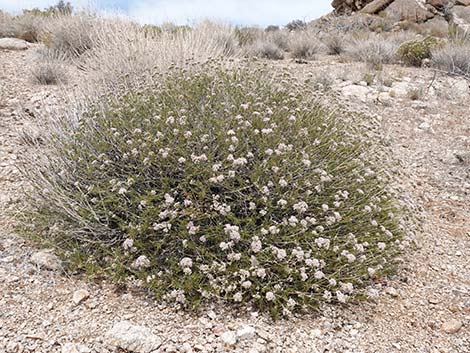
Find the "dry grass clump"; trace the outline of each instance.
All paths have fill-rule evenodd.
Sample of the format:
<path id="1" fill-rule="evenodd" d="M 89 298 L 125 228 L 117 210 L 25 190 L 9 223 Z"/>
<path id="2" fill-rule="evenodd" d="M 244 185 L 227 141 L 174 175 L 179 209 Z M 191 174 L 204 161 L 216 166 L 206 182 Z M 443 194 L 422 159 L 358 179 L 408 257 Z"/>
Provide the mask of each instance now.
<path id="1" fill-rule="evenodd" d="M 10 37 L 11 30 L 12 16 L 7 13 L 0 10 L 0 38 L 6 37 Z"/>
<path id="2" fill-rule="evenodd" d="M 268 41 L 272 42 L 282 50 L 284 51 L 288 51 L 292 38 L 296 36 L 296 33 L 290 34 L 287 32 L 283 30 L 278 30 L 280 31 L 268 32 L 267 32 L 263 38 Z"/>
<path id="3" fill-rule="evenodd" d="M 67 74 L 62 61 L 51 60 L 47 60 L 39 63 L 34 66 L 31 71 L 31 77 L 34 83 L 45 85 L 50 85 L 67 82 Z"/>
<path id="4" fill-rule="evenodd" d="M 204 62 L 211 58 L 215 58 L 237 54 L 239 49 L 235 39 L 235 31 L 233 27 L 213 23 L 206 21 L 196 25 L 189 30 L 170 32 L 163 31 L 159 36 L 150 37 L 143 32 L 140 26 L 128 21 L 113 20 L 103 24 L 104 30 L 94 36 L 94 46 L 80 57 L 79 62 L 84 71 L 88 73 L 86 85 L 91 84 L 92 88 L 98 86 L 98 92 L 118 90 L 130 86 L 139 85 L 139 80 L 150 79 L 157 79 L 152 77 L 157 72 L 165 72 L 171 65 L 182 65 L 190 59 L 200 62 Z"/>
<path id="5" fill-rule="evenodd" d="M 87 51 L 98 45 L 97 39 L 99 34 L 101 36 L 106 35 L 111 36 L 112 29 L 110 24 L 105 23 L 105 21 L 90 13 L 79 13 L 69 16 L 57 16 L 47 22 L 41 40 L 50 50 L 53 55 L 57 56 L 61 55 L 70 59 L 77 58 Z"/>
<path id="6" fill-rule="evenodd" d="M 320 41 L 310 33 L 303 33 L 292 38 L 289 46 L 289 50 L 293 58 L 298 59 L 313 59 L 318 52 L 320 51 L 321 45 Z"/>
<path id="7" fill-rule="evenodd" d="M 399 45 L 391 41 L 383 40 L 385 39 L 377 36 L 373 36 L 365 39 L 357 39 L 346 49 L 346 55 L 357 61 L 365 62 L 373 68 L 377 69 L 381 69 L 382 65 L 392 63 L 396 56 L 396 52 Z"/>
<path id="8" fill-rule="evenodd" d="M 13 37 L 22 39 L 32 43 L 38 41 L 40 37 L 41 33 L 43 33 L 44 29 L 47 19 L 41 16 L 38 16 L 27 12 L 22 15 L 15 17 L 11 23 L 12 27 L 12 35 Z"/>
<path id="9" fill-rule="evenodd" d="M 118 283 L 145 286 L 159 297 L 189 308 L 219 299 L 228 303 L 253 305 L 275 317 L 317 307 L 324 302 L 345 303 L 363 296 L 368 285 L 392 269 L 392 258 L 403 248 L 399 211 L 388 183 L 383 161 L 373 155 L 380 149 L 365 131 L 348 121 L 352 116 L 324 108 L 312 97 L 311 82 L 301 82 L 292 75 L 245 63 L 241 67 L 222 61 L 202 64 L 190 62 L 182 67 L 171 67 L 163 76 L 155 72 L 136 88 L 105 97 L 95 104 L 94 100 L 81 102 L 80 109 L 69 109 L 53 118 L 57 131 L 52 128 L 48 142 L 26 172 L 36 191 L 32 200 L 34 210 L 27 218 L 26 231 L 57 247 L 69 268 L 111 278 Z"/>
<path id="10" fill-rule="evenodd" d="M 436 67 L 449 73 L 454 74 L 470 77 L 470 44 L 462 45 L 452 43 L 440 48 L 432 50 L 432 62 Z"/>
<path id="11" fill-rule="evenodd" d="M 334 34 L 329 34 L 324 37 L 323 39 L 323 43 L 326 47 L 328 56 L 329 55 L 340 55 L 344 53 L 346 49 L 346 37 L 342 35 L 333 33 Z"/>
<path id="12" fill-rule="evenodd" d="M 246 49 L 248 55 L 253 56 L 260 58 L 275 60 L 281 60 L 285 58 L 284 51 L 277 44 L 271 41 L 263 40 L 258 40 Z"/>

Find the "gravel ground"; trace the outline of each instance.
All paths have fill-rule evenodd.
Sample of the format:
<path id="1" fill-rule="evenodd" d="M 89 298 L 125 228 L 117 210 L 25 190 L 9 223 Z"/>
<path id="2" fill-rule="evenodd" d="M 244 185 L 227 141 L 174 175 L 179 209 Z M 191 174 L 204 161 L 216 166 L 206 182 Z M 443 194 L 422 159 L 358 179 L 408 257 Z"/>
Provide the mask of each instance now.
<path id="1" fill-rule="evenodd" d="M 119 351 L 111 347 L 108 332 L 116 323 L 124 320 L 147 328 L 161 339 L 162 344 L 154 352 L 309 352 L 470 352 L 470 90 L 462 81 L 445 77 L 434 78 L 431 70 L 387 67 L 384 72 L 398 84 L 396 90 L 428 87 L 432 83 L 425 96 L 413 101 L 406 94 L 394 93 L 384 97 L 378 88 L 346 80 L 333 86 L 339 93 L 362 87 L 368 89 L 343 100 L 352 108 L 381 116 L 382 126 L 396 155 L 412 178 L 403 181 L 403 185 L 423 209 L 423 226 L 416 240 L 419 248 L 404 258 L 398 275 L 379 285 L 381 294 L 376 301 L 343 307 L 326 307 L 321 314 L 275 322 L 265 316 L 252 311 L 228 311 L 219 305 L 204 308 L 199 314 L 189 314 L 161 305 L 138 290 L 122 291 L 107 282 L 91 283 L 80 277 L 67 275 L 60 270 L 46 270 L 31 262 L 31 256 L 39 251 L 34 245 L 13 233 L 5 211 L 22 211 L 21 191 L 26 182 L 16 168 L 18 162 L 28 149 L 21 141 L 22 130 L 30 124 L 28 116 L 19 112 L 43 109 L 43 98 L 53 103 L 61 88 L 32 85 L 28 80 L 29 50 L 25 52 L 0 51 L 0 352 L 92 352 L 101 353 Z M 351 66 L 322 58 L 314 64 L 299 65 L 299 70 L 312 71 L 319 75 L 327 71 L 341 77 Z M 354 68 L 359 72 L 364 69 L 360 65 Z"/>

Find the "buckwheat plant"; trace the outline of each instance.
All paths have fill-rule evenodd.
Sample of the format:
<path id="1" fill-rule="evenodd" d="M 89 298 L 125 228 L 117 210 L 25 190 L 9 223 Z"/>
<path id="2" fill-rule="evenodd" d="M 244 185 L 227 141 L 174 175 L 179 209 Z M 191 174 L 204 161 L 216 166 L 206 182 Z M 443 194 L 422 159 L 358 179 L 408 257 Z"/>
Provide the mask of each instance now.
<path id="1" fill-rule="evenodd" d="M 361 297 L 367 285 L 391 268 L 391 259 L 403 248 L 399 212 L 382 166 L 371 157 L 367 134 L 346 122 L 348 117 L 324 107 L 313 98 L 310 83 L 301 81 L 278 69 L 277 74 L 259 63 L 243 65 L 214 62 L 171 69 L 169 73 L 120 96 L 88 104 L 74 119 L 62 117 L 47 149 L 30 170 L 36 193 L 33 231 L 50 244 L 55 244 L 70 266 L 113 277 L 119 283 L 138 283 L 149 288 L 158 298 L 175 301 L 186 307 L 193 307 L 204 301 L 215 300 L 253 305 L 276 316 L 316 307 L 323 302 L 344 303 Z"/>

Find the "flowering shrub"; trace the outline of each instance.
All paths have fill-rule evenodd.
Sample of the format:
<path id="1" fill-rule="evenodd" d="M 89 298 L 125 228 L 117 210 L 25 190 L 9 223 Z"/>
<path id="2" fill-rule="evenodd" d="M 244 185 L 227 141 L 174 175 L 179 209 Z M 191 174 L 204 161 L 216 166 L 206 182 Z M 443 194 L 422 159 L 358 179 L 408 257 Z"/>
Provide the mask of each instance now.
<path id="1" fill-rule="evenodd" d="M 223 299 L 228 302 L 253 304 L 276 315 L 316 306 L 322 302 L 344 302 L 359 297 L 371 279 L 382 275 L 390 266 L 390 260 L 401 248 L 401 231 L 393 197 L 386 186 L 386 176 L 374 169 L 366 137 L 345 120 L 349 118 L 325 109 L 312 97 L 310 82 L 300 82 L 285 72 L 276 74 L 260 65 L 238 66 L 213 62 L 189 68 L 172 68 L 168 74 L 125 94 L 83 108 L 77 116 L 57 118 L 60 133 L 54 134 L 44 160 L 29 170 L 37 191 L 34 233 L 42 229 L 43 240 L 57 245 L 69 264 L 96 273 L 106 273 L 119 282 L 136 282 L 146 286 L 159 298 L 175 301 L 185 306 L 194 306 L 205 300 Z"/>

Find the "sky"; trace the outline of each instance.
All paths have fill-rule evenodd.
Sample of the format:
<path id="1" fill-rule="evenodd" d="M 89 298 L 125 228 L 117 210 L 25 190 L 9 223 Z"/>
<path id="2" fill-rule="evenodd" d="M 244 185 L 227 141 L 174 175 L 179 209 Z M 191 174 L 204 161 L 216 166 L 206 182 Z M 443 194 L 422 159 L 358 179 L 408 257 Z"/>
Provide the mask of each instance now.
<path id="1" fill-rule="evenodd" d="M 301 19 L 307 21 L 317 18 L 331 11 L 331 0 L 91 0 L 69 0 L 75 8 L 84 7 L 89 7 L 103 11 L 118 11 L 135 19 L 141 23 L 161 24 L 163 22 L 173 22 L 179 24 L 189 24 L 202 19 L 213 19 L 237 25 L 255 25 L 266 26 L 271 24 L 276 25 L 284 25 L 294 19 Z M 55 4 L 59 0 L 0 0 L 0 9 L 10 12 L 14 12 L 33 7 L 44 8 Z"/>

